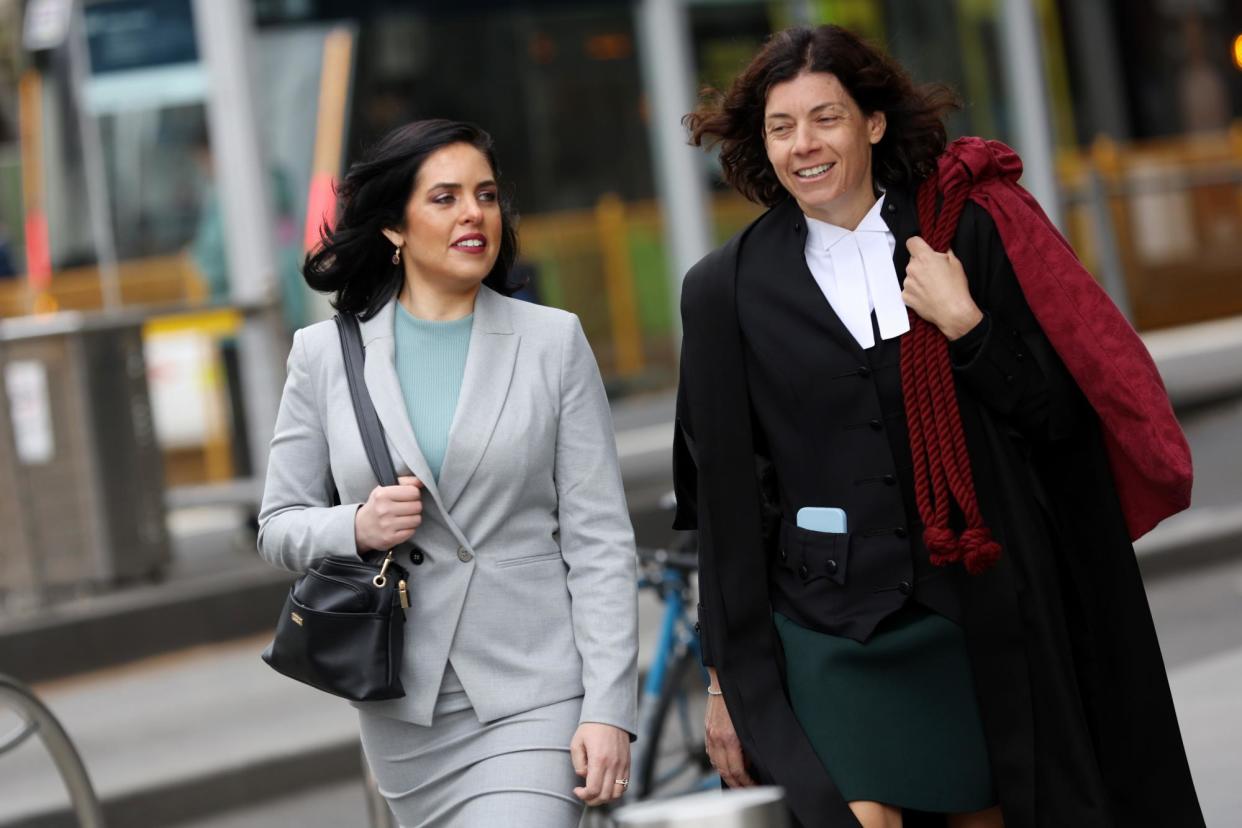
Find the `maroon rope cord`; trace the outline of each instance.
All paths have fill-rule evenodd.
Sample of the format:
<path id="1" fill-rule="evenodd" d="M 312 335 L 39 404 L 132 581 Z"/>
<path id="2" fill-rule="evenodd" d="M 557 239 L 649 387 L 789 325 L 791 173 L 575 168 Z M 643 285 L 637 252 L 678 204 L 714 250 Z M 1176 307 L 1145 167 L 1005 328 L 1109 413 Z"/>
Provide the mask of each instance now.
<path id="1" fill-rule="evenodd" d="M 961 551 L 957 536 L 949 527 L 951 490 L 947 472 L 944 445 L 936 436 L 939 432 L 935 397 L 926 391 L 933 387 L 932 378 L 935 331 L 930 324 L 920 318 L 918 333 L 915 341 L 913 359 L 916 365 L 915 373 L 919 414 L 922 421 L 923 450 L 928 456 L 933 499 L 931 503 L 932 520 L 924 520 L 925 526 L 924 539 L 932 559 L 937 565 L 947 565 L 961 560 Z"/>
<path id="2" fill-rule="evenodd" d="M 932 501 L 930 463 L 926 450 L 927 442 L 924 427 L 923 413 L 919 406 L 919 395 L 913 390 L 919 387 L 915 358 L 906 358 L 904 350 L 900 362 L 900 371 L 907 418 L 907 426 L 912 454 L 916 505 L 925 525 L 929 525 L 927 517 L 931 512 Z M 912 330 L 906 341 L 905 349 L 915 349 L 914 341 L 918 338 L 922 320 L 912 311 L 907 310 Z M 933 556 L 940 553 L 933 551 Z"/>
<path id="3" fill-rule="evenodd" d="M 945 338 L 931 325 L 911 312 L 912 329 L 901 353 L 901 378 L 914 466 L 916 504 L 924 526 L 924 541 L 933 564 L 942 566 L 962 560 L 970 574 L 979 574 L 994 564 L 1002 551 L 984 522 L 979 508 Z M 945 194 L 938 214 L 935 203 L 939 187 L 939 174 L 934 174 L 922 184 L 916 197 L 920 224 L 927 244 L 940 253 L 948 249 L 968 196 L 967 182 L 961 180 Z M 959 537 L 949 525 L 950 497 L 958 504 L 966 521 L 966 529 Z"/>

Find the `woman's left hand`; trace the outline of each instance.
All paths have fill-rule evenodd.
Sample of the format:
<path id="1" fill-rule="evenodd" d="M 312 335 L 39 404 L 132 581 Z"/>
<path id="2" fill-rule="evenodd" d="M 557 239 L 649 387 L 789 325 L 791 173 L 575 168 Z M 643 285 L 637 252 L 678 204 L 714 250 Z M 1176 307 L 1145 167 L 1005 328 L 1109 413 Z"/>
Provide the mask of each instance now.
<path id="1" fill-rule="evenodd" d="M 903 302 L 922 318 L 935 326 L 950 340 L 958 339 L 974 328 L 982 319 L 983 315 L 971 296 L 963 267 L 951 249 L 946 253 L 937 253 L 920 236 L 913 236 L 906 242 L 910 257 L 902 293 Z"/>
<path id="2" fill-rule="evenodd" d="M 571 756 L 575 772 L 585 778 L 585 785 L 574 788 L 574 794 L 589 805 L 600 805 L 621 798 L 626 790 L 626 785 L 620 784 L 617 780 L 625 780 L 628 785 L 630 766 L 630 742 L 628 733 L 621 729 L 607 724 L 586 722 L 580 725 L 571 741 Z"/>

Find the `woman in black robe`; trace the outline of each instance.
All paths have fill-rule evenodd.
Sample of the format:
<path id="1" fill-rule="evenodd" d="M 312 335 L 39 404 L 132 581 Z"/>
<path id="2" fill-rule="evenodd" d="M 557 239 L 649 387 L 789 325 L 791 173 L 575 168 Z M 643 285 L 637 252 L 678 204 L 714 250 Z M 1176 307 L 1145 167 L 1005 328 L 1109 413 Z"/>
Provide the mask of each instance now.
<path id="1" fill-rule="evenodd" d="M 947 254 L 936 253 L 921 240 L 914 195 L 946 146 L 942 116 L 955 102 L 944 86 L 915 87 L 901 67 L 838 26 L 776 34 L 730 88 L 687 118 L 696 144 L 720 144 L 725 179 L 769 211 L 687 273 L 681 298 L 684 336 L 674 467 L 679 506 L 676 528 L 700 530 L 701 645 L 712 676 L 706 723 L 709 753 L 727 785 L 780 784 L 801 826 L 947 825 L 951 827 L 1201 826 L 1201 819 L 1151 618 L 1096 416 L 1031 312 L 989 213 L 968 203 Z M 934 565 L 925 545 L 899 367 L 906 340 L 892 310 L 893 278 L 905 306 L 945 335 L 979 512 L 1003 552 L 990 566 Z M 828 527 L 801 518 L 805 508 L 843 510 L 844 526 Z M 875 252 L 882 239 L 893 257 L 890 273 Z M 952 528 L 964 529 L 965 516 L 955 509 Z"/>

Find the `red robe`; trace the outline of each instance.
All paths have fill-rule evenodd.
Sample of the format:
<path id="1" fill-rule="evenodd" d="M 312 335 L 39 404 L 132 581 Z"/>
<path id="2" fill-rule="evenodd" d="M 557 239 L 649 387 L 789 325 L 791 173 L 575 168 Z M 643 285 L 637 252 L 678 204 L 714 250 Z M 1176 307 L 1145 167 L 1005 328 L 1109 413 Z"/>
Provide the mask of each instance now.
<path id="1" fill-rule="evenodd" d="M 1024 295 L 1041 328 L 1099 417 L 1112 472 L 1131 539 L 1137 539 L 1165 518 L 1189 507 L 1193 475 L 1190 448 L 1176 419 L 1157 368 L 1137 333 L 1074 254 L 1070 246 L 1029 193 L 1017 184 L 1023 165 L 1015 152 L 1002 143 L 969 136 L 952 142 L 938 161 L 940 191 L 948 192 L 967 181 L 970 199 L 985 209 L 993 219 Z"/>

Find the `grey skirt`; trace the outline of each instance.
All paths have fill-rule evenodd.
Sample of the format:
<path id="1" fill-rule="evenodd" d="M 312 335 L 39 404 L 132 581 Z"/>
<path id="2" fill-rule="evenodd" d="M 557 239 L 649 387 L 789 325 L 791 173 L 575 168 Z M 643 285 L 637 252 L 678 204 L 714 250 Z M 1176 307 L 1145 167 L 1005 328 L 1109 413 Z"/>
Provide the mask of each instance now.
<path id="1" fill-rule="evenodd" d="M 572 792 L 582 781 L 573 771 L 569 748 L 581 711 L 581 698 L 571 699 L 488 723 L 480 723 L 462 692 L 460 699 L 441 697 L 432 726 L 425 727 L 359 710 L 362 745 L 374 778 L 402 828 L 577 828 L 585 805 Z"/>

